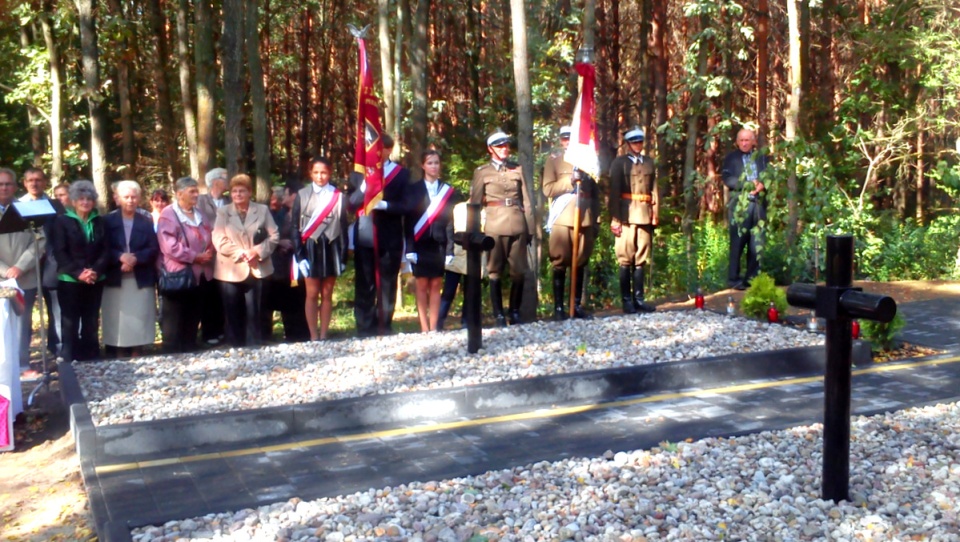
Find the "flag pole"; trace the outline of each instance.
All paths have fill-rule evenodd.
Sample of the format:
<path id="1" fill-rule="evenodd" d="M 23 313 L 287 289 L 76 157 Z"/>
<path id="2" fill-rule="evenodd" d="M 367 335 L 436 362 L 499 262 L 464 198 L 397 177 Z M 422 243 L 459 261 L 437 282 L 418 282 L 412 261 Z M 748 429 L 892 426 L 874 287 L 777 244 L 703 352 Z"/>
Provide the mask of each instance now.
<path id="1" fill-rule="evenodd" d="M 581 183 L 578 177 L 580 172 L 575 168 L 573 173 L 574 193 L 575 198 L 574 217 L 572 248 L 571 271 L 570 294 L 569 317 L 573 318 L 575 316 L 576 298 L 576 287 L 578 271 L 579 249 L 580 219 L 580 195 Z"/>

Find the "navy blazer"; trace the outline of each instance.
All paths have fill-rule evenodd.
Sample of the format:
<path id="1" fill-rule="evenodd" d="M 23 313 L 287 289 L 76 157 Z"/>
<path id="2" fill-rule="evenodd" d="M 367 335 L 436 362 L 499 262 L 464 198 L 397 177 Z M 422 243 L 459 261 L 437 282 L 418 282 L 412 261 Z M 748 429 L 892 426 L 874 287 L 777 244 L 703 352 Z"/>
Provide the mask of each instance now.
<path id="1" fill-rule="evenodd" d="M 139 213 L 135 213 L 129 242 L 130 250 L 137 259 L 137 263 L 134 267 L 134 275 L 137 281 L 138 288 L 153 287 L 157 281 L 156 262 L 159 252 L 159 246 L 156 233 L 154 232 L 152 219 L 145 217 Z M 105 285 L 119 287 L 122 279 L 120 256 L 127 251 L 125 234 L 121 212 L 115 211 L 105 215 L 104 220 L 109 249 L 109 260 Z"/>
<path id="2" fill-rule="evenodd" d="M 417 243 L 414 238 L 414 227 L 429 207 L 430 201 L 424 179 L 413 183 L 409 189 L 411 199 L 417 203 L 406 220 L 406 252 L 416 252 L 419 244 L 428 239 L 432 240 L 444 247 L 445 254 L 450 255 L 454 254 L 453 225 L 453 208 L 461 199 L 453 187 L 450 188 L 453 192 L 438 216 Z M 440 180 L 441 185 L 450 185 Z"/>
<path id="3" fill-rule="evenodd" d="M 396 176 L 389 182 L 383 190 L 383 199 L 388 205 L 387 209 L 373 211 L 373 220 L 376 230 L 378 246 L 381 253 L 388 251 L 399 251 L 404 246 L 405 236 L 405 219 L 418 203 L 409 190 L 411 184 L 409 172 L 404 166 L 398 165 L 400 169 Z M 364 179 L 362 174 L 351 174 L 348 190 L 348 211 L 356 213 L 363 205 L 364 193 L 358 190 Z M 357 228 L 359 220 L 352 226 Z"/>

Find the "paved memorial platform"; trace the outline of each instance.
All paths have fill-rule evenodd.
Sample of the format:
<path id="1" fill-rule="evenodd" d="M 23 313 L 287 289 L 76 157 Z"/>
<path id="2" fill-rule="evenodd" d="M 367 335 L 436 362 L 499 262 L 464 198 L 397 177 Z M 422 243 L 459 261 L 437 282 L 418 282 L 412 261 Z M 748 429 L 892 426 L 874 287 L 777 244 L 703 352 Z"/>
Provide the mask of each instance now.
<path id="1" fill-rule="evenodd" d="M 297 497 L 306 499 L 343 494 L 418 480 L 435 480 L 546 460 L 655 446 L 659 442 L 711 436 L 729 436 L 816 422 L 822 415 L 822 347 L 718 359 L 647 366 L 632 372 L 623 369 L 513 381 L 509 400 L 498 410 L 483 401 L 502 392 L 503 385 L 412 393 L 327 405 L 266 409 L 251 412 L 95 428 L 68 365 L 61 369 L 65 399 L 69 403 L 84 477 L 102 540 L 130 540 L 129 528 L 211 513 L 258 506 Z M 862 362 L 854 377 L 853 408 L 860 415 L 953 399 L 960 383 L 960 356 L 945 355 L 919 361 L 878 365 Z M 435 399 L 458 405 L 446 415 L 372 421 L 370 416 L 349 414 L 372 408 L 372 412 L 396 412 L 401 404 L 428 405 Z M 194 435 L 222 432 L 249 437 L 209 442 L 198 441 Z M 295 422 L 299 419 L 330 418 L 323 431 Z M 266 426 L 286 426 L 285 431 L 257 432 L 266 419 Z M 123 446 L 109 446 L 110 439 L 127 440 Z"/>

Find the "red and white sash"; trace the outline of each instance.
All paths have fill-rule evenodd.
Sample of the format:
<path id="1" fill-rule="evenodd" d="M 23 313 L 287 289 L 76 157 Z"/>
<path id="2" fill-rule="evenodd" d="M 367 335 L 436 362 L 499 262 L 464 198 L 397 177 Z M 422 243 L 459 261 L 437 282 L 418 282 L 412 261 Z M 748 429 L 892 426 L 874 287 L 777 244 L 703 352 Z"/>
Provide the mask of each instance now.
<path id="1" fill-rule="evenodd" d="M 339 201 L 340 193 L 335 191 L 326 206 L 322 208 L 318 208 L 313 214 L 308 222 L 307 226 L 301 234 L 301 242 L 305 243 L 315 232 L 320 225 L 329 215 Z"/>
<path id="2" fill-rule="evenodd" d="M 432 199 L 429 206 L 414 227 L 414 238 L 416 242 L 428 229 L 440 214 L 446 203 L 452 195 L 453 191 L 450 185 L 444 184 L 440 189 L 436 197 Z"/>
<path id="3" fill-rule="evenodd" d="M 308 222 L 307 226 L 301 234 L 301 242 L 305 243 L 316 231 L 333 210 L 339 201 L 340 195 L 339 191 L 334 191 L 328 203 L 322 208 L 318 208 L 313 214 Z M 303 261 L 298 261 L 295 254 L 292 256 L 291 273 L 290 279 L 292 284 L 296 284 L 301 273 L 305 276 L 309 274 L 309 262 L 305 260 Z"/>

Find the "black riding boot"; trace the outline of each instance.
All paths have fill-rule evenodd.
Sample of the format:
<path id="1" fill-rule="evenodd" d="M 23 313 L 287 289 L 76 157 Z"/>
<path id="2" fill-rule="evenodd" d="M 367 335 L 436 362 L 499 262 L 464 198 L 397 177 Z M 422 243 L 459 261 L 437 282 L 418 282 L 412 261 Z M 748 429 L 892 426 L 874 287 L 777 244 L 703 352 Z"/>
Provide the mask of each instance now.
<path id="1" fill-rule="evenodd" d="M 502 294 L 502 284 L 500 279 L 490 279 L 490 292 L 492 309 L 496 327 L 506 327 L 506 319 L 503 311 Z"/>
<path id="2" fill-rule="evenodd" d="M 510 292 L 509 321 L 510 325 L 517 325 L 521 323 L 520 316 L 520 309 L 522 301 L 524 282 L 524 278 L 522 278 L 512 280 Z"/>
<path id="3" fill-rule="evenodd" d="M 566 268 L 553 269 L 552 281 L 554 304 L 554 308 L 553 321 L 561 321 L 567 319 L 567 314 L 565 308 L 564 298 L 566 275 Z"/>
<path id="4" fill-rule="evenodd" d="M 584 292 L 586 270 L 584 265 L 577 268 L 576 292 L 575 293 L 576 297 L 574 301 L 574 317 L 580 319 L 590 319 L 593 317 L 581 308 Z"/>
<path id="5" fill-rule="evenodd" d="M 631 275 L 633 274 L 631 266 L 620 266 L 619 271 L 620 292 L 621 296 L 624 314 L 633 314 L 637 312 L 633 300 L 633 296 L 631 288 Z"/>
<path id="6" fill-rule="evenodd" d="M 645 270 L 643 266 L 635 268 L 633 277 L 634 283 L 633 288 L 634 304 L 638 312 L 654 312 L 657 308 L 644 302 L 644 278 Z"/>

